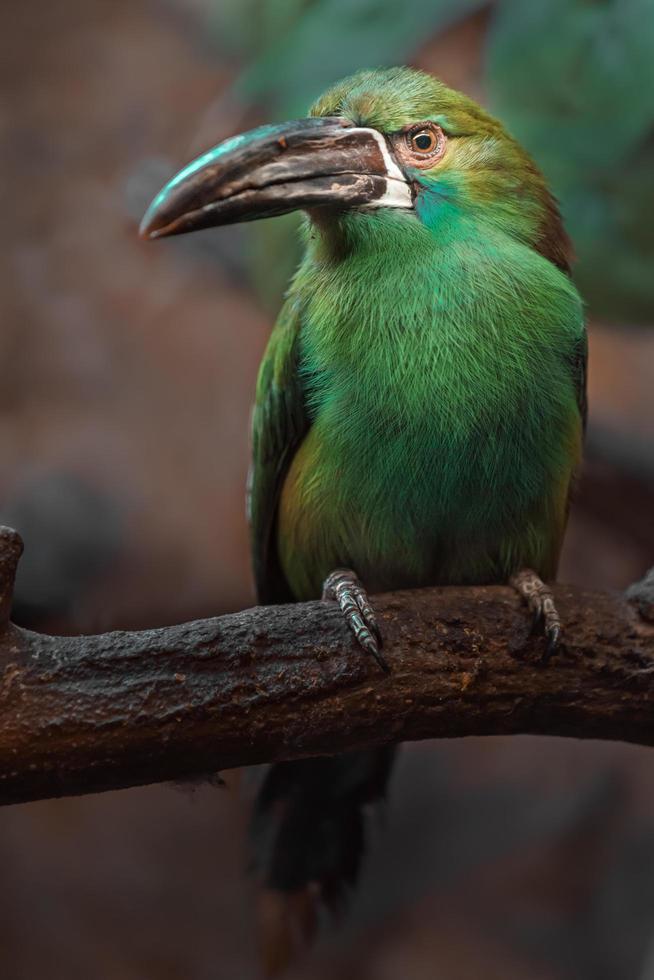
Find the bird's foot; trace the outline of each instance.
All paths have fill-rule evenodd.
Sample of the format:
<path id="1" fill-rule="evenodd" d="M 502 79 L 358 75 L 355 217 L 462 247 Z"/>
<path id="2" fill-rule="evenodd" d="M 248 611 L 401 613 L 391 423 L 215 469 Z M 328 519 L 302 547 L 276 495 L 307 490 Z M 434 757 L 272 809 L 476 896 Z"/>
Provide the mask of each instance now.
<path id="1" fill-rule="evenodd" d="M 371 654 L 384 672 L 389 672 L 389 667 L 380 650 L 383 644 L 381 632 L 366 592 L 360 581 L 354 572 L 348 569 L 335 569 L 326 579 L 323 586 L 322 600 L 336 600 L 359 645 L 367 652 Z"/>
<path id="2" fill-rule="evenodd" d="M 551 590 L 532 569 L 524 569 L 511 577 L 510 584 L 526 603 L 533 615 L 532 626 L 532 634 L 541 629 L 546 639 L 546 647 L 541 661 L 546 664 L 559 648 L 562 627 L 560 617 L 555 604 L 553 594 Z"/>

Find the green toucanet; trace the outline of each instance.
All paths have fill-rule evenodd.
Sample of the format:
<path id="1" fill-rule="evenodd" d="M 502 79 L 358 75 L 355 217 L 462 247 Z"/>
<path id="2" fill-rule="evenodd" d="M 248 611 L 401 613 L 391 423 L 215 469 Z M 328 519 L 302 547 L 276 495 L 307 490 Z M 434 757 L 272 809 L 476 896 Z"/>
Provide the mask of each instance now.
<path id="1" fill-rule="evenodd" d="M 584 427 L 586 342 L 582 304 L 569 274 L 571 251 L 556 204 L 534 162 L 497 122 L 474 102 L 423 72 L 401 68 L 362 72 L 339 83 L 315 103 L 308 119 L 260 128 L 222 143 L 188 166 L 161 191 L 144 218 L 142 234 L 152 238 L 303 209 L 305 254 L 291 285 L 260 368 L 254 413 L 250 505 L 253 559 L 259 598 L 264 603 L 324 597 L 338 601 L 361 646 L 392 669 L 392 649 L 382 659 L 381 638 L 367 592 L 428 585 L 512 582 L 544 630 L 547 654 L 555 649 L 562 628 L 546 581 L 555 577 Z M 382 794 L 391 760 L 389 751 L 275 766 L 263 787 L 255 816 L 258 868 L 267 887 L 298 896 L 308 889 L 334 902 L 356 875 L 361 847 L 363 805 Z"/>

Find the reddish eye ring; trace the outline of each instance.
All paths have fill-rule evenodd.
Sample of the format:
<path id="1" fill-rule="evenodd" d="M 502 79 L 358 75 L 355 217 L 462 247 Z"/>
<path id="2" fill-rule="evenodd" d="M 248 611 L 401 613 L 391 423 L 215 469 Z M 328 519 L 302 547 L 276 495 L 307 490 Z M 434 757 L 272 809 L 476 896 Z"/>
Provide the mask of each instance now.
<path id="1" fill-rule="evenodd" d="M 442 129 L 434 123 L 424 122 L 413 126 L 404 133 L 398 149 L 405 162 L 424 168 L 432 166 L 440 159 L 445 150 L 446 138 Z"/>

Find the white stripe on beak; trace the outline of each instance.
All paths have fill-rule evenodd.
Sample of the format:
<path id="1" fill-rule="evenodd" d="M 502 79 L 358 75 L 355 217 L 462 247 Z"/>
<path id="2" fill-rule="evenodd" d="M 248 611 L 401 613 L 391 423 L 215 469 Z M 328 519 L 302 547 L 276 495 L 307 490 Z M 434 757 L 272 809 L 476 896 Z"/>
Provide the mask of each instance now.
<path id="1" fill-rule="evenodd" d="M 386 167 L 386 189 L 383 195 L 375 200 L 362 206 L 366 208 L 378 208 L 382 207 L 399 208 L 413 208 L 413 199 L 411 190 L 402 171 L 391 155 L 386 141 L 381 133 L 375 129 L 364 127 L 359 127 L 351 132 L 360 131 L 371 135 L 377 143 Z"/>

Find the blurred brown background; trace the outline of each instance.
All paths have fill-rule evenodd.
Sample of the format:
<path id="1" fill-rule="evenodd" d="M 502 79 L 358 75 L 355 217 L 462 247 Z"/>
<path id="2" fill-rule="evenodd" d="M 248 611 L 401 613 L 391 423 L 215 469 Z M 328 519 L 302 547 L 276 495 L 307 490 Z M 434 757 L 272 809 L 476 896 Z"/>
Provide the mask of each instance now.
<path id="1" fill-rule="evenodd" d="M 502 87 L 489 71 L 506 41 L 497 35 L 507 10 L 481 3 L 416 4 L 416 23 L 398 12 L 397 56 L 392 58 L 395 23 L 385 3 L 333 4 L 331 47 L 319 63 L 311 53 L 320 3 L 199 0 L 25 0 L 4 11 L 0 38 L 3 262 L 0 271 L 0 518 L 21 530 L 27 546 L 17 590 L 15 620 L 36 628 L 67 633 L 159 625 L 242 607 L 253 602 L 243 498 L 248 456 L 248 421 L 255 376 L 284 278 L 294 261 L 292 224 L 278 218 L 264 229 L 226 229 L 154 245 L 139 242 L 135 224 L 159 185 L 199 150 L 266 117 L 297 114 L 312 96 L 291 83 L 302 71 L 324 74 L 396 60 L 419 64 L 484 101 L 502 103 Z M 650 751 L 624 745 L 510 737 L 406 746 L 350 918 L 297 967 L 296 977 L 380 980 L 556 980 L 654 980 L 654 783 Z M 245 773 L 221 791 L 204 787 L 190 794 L 164 786 L 0 810 L 0 974 L 3 979 L 215 980 L 258 977 L 249 882 L 243 877 L 243 838 L 251 783 Z M 591 317 L 590 426 L 587 468 L 571 521 L 561 578 L 602 588 L 622 588 L 642 575 L 654 557 L 654 329 L 654 306 L 633 270 L 649 248 L 643 182 L 642 214 L 631 266 L 611 292 L 618 311 L 588 277 Z M 589 233 L 574 179 L 567 174 L 558 187 L 581 242 L 582 269 L 592 267 L 600 232 Z M 622 188 L 633 186 L 654 129 L 652 107 L 641 142 L 621 164 Z M 342 34 L 367 27 L 371 49 L 338 44 L 339 8 Z M 636 34 L 652 33 L 654 9 L 643 2 L 624 5 L 642 19 Z M 559 36 L 560 0 L 549 11 L 553 36 Z M 607 213 L 613 188 L 598 174 Z M 615 13 L 616 4 L 569 4 L 567 8 L 599 7 Z M 637 71 L 623 49 L 622 74 Z M 289 43 L 296 60 L 279 55 Z M 534 113 L 547 114 L 534 94 Z"/>

